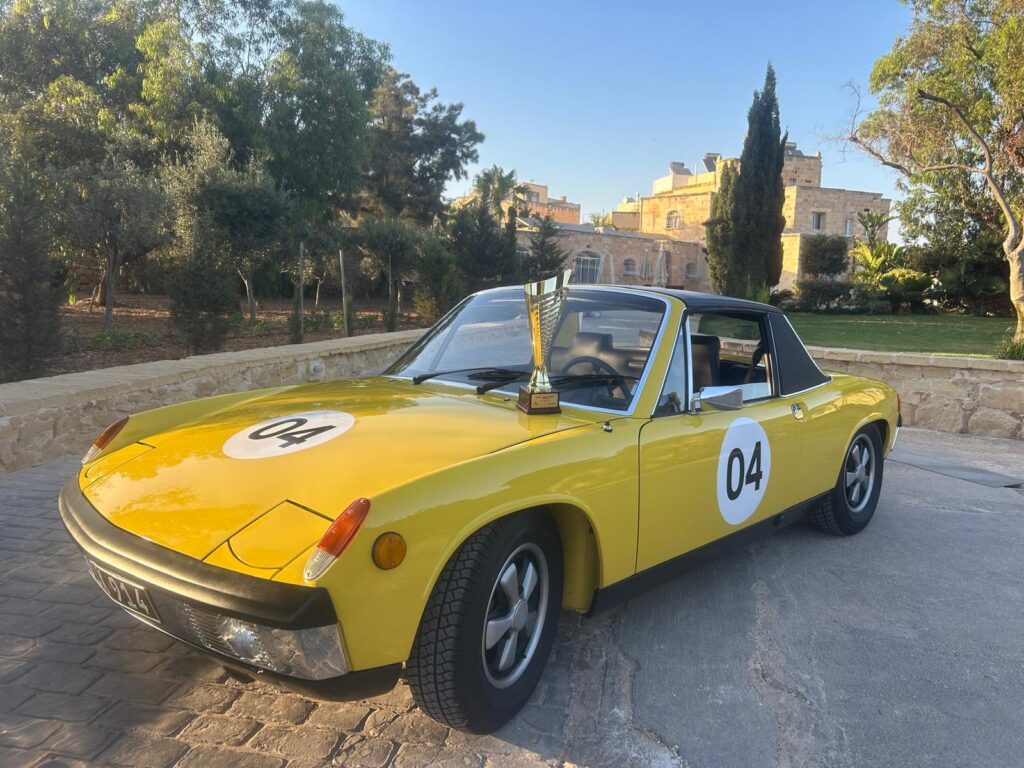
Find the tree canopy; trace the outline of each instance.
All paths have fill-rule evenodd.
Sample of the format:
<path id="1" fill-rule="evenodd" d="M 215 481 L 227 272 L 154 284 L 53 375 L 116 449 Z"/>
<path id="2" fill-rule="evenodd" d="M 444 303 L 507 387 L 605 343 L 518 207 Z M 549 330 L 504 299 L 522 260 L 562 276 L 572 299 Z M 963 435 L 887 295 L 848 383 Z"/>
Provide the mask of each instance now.
<path id="1" fill-rule="evenodd" d="M 891 51 L 877 60 L 870 76 L 870 89 L 877 97 L 879 107 L 864 117 L 856 108 L 849 139 L 883 164 L 898 170 L 912 183 L 933 188 L 952 175 L 968 175 L 981 180 L 984 193 L 999 211 L 1003 255 L 1009 265 L 1010 298 L 1017 312 L 1016 340 L 1024 341 L 1024 120 L 1024 0 L 909 0 L 913 15 L 910 30 L 895 42 Z"/>

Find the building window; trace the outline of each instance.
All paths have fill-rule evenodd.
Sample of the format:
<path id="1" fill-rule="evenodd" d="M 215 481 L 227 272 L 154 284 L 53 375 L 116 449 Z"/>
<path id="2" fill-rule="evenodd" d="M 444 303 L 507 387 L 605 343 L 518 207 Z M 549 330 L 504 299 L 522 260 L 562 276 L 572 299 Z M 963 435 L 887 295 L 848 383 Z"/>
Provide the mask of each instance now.
<path id="1" fill-rule="evenodd" d="M 575 284 L 594 284 L 599 282 L 600 276 L 601 257 L 588 251 L 575 256 L 573 262 L 573 268 L 570 283 Z"/>
<path id="2" fill-rule="evenodd" d="M 811 228 L 815 230 L 820 230 L 824 229 L 825 221 L 825 212 L 812 212 L 811 217 Z"/>
<path id="3" fill-rule="evenodd" d="M 622 276 L 635 276 L 638 274 L 636 261 L 631 258 L 626 258 L 622 264 Z"/>
<path id="4" fill-rule="evenodd" d="M 681 215 L 676 211 L 670 211 L 666 217 L 666 229 L 679 229 L 682 224 Z"/>
<path id="5" fill-rule="evenodd" d="M 854 233 L 854 221 L 851 219 L 846 219 L 844 223 L 844 237 L 853 237 Z"/>
<path id="6" fill-rule="evenodd" d="M 794 178 L 788 178 L 786 184 L 788 186 L 795 186 L 798 179 Z"/>
<path id="7" fill-rule="evenodd" d="M 527 197 L 529 202 L 536 203 L 540 203 L 540 197 L 538 192 L 529 191 Z"/>
<path id="8" fill-rule="evenodd" d="M 690 280 L 695 280 L 698 276 L 698 265 L 694 262 L 688 262 L 685 267 L 684 273 L 685 279 Z"/>
<path id="9" fill-rule="evenodd" d="M 516 255 L 518 260 L 524 261 L 530 258 L 531 254 L 531 250 L 528 244 L 520 242 L 516 244 Z"/>

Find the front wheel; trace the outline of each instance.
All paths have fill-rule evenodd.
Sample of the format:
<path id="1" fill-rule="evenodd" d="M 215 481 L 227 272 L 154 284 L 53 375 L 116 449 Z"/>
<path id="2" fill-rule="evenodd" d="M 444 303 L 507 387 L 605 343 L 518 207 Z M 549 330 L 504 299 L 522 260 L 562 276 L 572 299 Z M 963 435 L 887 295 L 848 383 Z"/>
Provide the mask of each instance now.
<path id="1" fill-rule="evenodd" d="M 500 519 L 473 534 L 446 564 L 425 609 L 406 670 L 416 703 L 431 717 L 451 727 L 483 734 L 493 731 L 513 717 L 527 701 L 539 679 L 554 641 L 561 604 L 563 576 L 562 551 L 557 527 L 547 515 L 537 510 Z"/>
<path id="2" fill-rule="evenodd" d="M 811 512 L 808 519 L 812 526 L 825 532 L 841 536 L 856 534 L 865 528 L 873 517 L 881 489 L 883 470 L 882 443 L 877 426 L 867 425 L 855 435 L 848 448 L 835 487 L 822 501 L 819 507 Z"/>

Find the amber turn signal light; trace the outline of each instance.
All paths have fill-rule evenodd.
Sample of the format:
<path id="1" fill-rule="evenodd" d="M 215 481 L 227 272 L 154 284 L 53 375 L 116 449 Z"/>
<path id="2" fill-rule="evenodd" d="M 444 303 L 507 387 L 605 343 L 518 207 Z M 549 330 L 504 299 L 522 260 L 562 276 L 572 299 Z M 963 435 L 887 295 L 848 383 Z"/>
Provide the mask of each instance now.
<path id="1" fill-rule="evenodd" d="M 394 532 L 387 532 L 378 537 L 372 546 L 372 560 L 380 568 L 386 570 L 395 568 L 402 563 L 406 555 L 407 549 L 406 543 L 401 535 Z"/>
<path id="2" fill-rule="evenodd" d="M 370 510 L 370 499 L 360 498 L 352 502 L 336 519 L 325 533 L 308 559 L 304 569 L 304 578 L 308 581 L 316 581 L 341 554 L 355 536 Z"/>
<path id="3" fill-rule="evenodd" d="M 87 464 L 94 460 L 110 443 L 119 433 L 127 423 L 129 417 L 125 416 L 115 422 L 106 428 L 94 442 L 85 455 L 82 460 L 83 465 Z"/>

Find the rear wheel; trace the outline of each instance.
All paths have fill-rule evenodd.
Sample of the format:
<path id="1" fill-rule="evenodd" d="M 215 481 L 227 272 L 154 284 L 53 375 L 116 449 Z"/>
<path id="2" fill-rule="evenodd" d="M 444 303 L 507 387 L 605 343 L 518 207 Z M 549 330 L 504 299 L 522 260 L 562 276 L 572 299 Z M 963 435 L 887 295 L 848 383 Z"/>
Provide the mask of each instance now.
<path id="1" fill-rule="evenodd" d="M 881 439 L 877 427 L 869 425 L 860 430 L 854 437 L 846 453 L 835 488 L 829 493 L 816 510 L 812 511 L 808 518 L 811 525 L 825 532 L 842 536 L 858 533 L 867 526 L 874 514 L 881 488 L 883 469 Z"/>
<path id="2" fill-rule="evenodd" d="M 528 700 L 543 670 L 555 636 L 562 595 L 562 550 L 557 528 L 545 513 L 531 511 L 500 519 L 473 534 L 447 563 L 429 600 L 406 669 L 415 701 L 428 715 L 451 727 L 482 733 L 493 731 L 513 717 Z"/>

